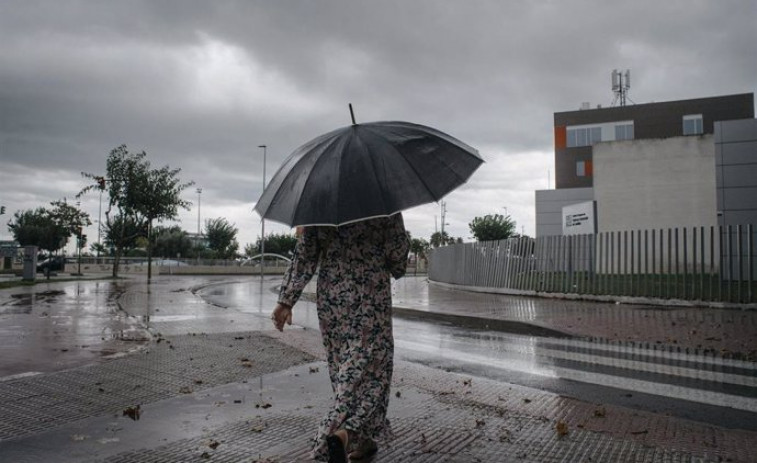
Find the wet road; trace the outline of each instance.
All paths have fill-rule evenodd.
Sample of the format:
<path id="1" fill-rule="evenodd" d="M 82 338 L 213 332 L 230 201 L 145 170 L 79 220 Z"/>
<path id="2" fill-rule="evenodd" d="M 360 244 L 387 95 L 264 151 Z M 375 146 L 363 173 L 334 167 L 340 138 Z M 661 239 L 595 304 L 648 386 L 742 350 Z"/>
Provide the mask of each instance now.
<path id="1" fill-rule="evenodd" d="M 0 306 L 0 378 L 21 374 L 30 374 L 70 368 L 100 359 L 121 355 L 136 348 L 148 339 L 140 321 L 119 310 L 117 299 L 124 289 L 124 282 L 96 281 L 42 284 L 32 287 L 19 287 L 4 291 Z"/>
<path id="2" fill-rule="evenodd" d="M 395 316 L 396 358 L 443 369 L 541 389 L 599 404 L 613 404 L 691 419 L 730 428 L 757 430 L 757 363 L 657 349 L 655 345 L 600 342 L 577 338 L 559 338 L 509 333 L 470 325 L 463 327 L 437 321 L 425 321 L 422 311 L 413 320 Z M 264 280 L 222 277 L 175 277 L 158 279 L 149 287 L 138 281 L 86 281 L 48 284 L 3 291 L 0 305 L 0 378 L 71 368 L 137 348 L 145 342 L 149 333 L 182 334 L 193 332 L 218 333 L 251 330 L 271 330 L 270 312 L 276 301 L 275 287 L 278 277 Z M 303 300 L 295 307 L 293 328 L 317 330 L 317 319 L 314 304 Z M 501 300 L 512 301 L 528 314 L 528 298 L 509 297 Z M 444 297 L 443 292 L 431 296 Z"/>
<path id="3" fill-rule="evenodd" d="M 625 345 L 574 338 L 561 338 L 519 335 L 482 328 L 461 327 L 442 322 L 429 322 L 395 316 L 394 329 L 397 358 L 443 369 L 537 388 L 595 403 L 619 405 L 735 428 L 757 430 L 757 363 L 661 350 L 655 345 Z M 212 304 L 260 316 L 265 326 L 276 298 L 271 286 L 257 283 L 242 282 L 205 288 L 197 293 Z M 314 303 L 300 302 L 294 312 L 294 326 L 318 330 Z"/>

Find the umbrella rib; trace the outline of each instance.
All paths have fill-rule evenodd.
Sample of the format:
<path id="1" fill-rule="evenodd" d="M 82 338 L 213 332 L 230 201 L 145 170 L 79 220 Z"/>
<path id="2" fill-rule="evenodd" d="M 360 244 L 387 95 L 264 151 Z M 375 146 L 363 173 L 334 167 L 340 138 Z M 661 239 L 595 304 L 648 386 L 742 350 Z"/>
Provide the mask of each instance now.
<path id="1" fill-rule="evenodd" d="M 392 144 L 387 144 L 387 146 L 395 152 L 410 168 L 414 174 L 417 180 L 419 180 L 425 189 L 431 196 L 435 200 L 433 201 L 437 201 L 442 197 L 437 197 L 422 176 L 416 168 L 413 163 L 409 162 L 405 155 Z M 374 134 L 377 138 L 381 139 L 380 135 L 375 134 L 375 133 L 370 126 L 363 126 L 363 128 Z"/>
<path id="2" fill-rule="evenodd" d="M 338 139 L 338 135 L 337 131 L 332 131 L 332 132 L 322 135 L 319 140 L 308 149 L 320 148 L 328 145 L 334 142 L 334 140 Z M 275 204 L 280 197 L 285 192 L 282 188 L 278 188 L 274 193 L 269 204 L 269 208 Z M 298 159 L 294 163 L 290 168 L 289 171 L 294 170 L 297 166 L 306 161 L 307 157 L 303 155 Z M 308 179 L 303 186 L 295 203 L 295 204 L 299 204 L 302 195 L 307 187 Z M 297 213 L 297 208 L 295 207 L 291 214 L 290 221 L 294 220 L 295 216 Z M 287 159 L 279 170 L 283 169 L 289 159 Z M 314 163 L 317 164 L 322 156 L 319 156 L 319 159 Z M 321 153 L 325 152 L 325 148 Z M 274 177 L 278 174 L 278 170 Z"/>
<path id="3" fill-rule="evenodd" d="M 327 156 L 326 155 L 330 147 L 334 144 L 339 142 L 341 134 L 336 133 L 333 137 L 323 140 L 323 142 L 319 144 L 319 147 L 322 147 L 322 151 L 320 155 L 313 165 L 311 172 L 315 170 L 317 166 L 321 164 Z M 297 206 L 293 212 L 293 216 L 292 219 L 294 220 L 299 210 L 299 204 L 301 203 L 301 199 L 311 181 L 315 177 L 311 176 L 308 176 L 296 202 Z"/>
<path id="4" fill-rule="evenodd" d="M 386 205 L 387 203 L 386 193 L 384 189 L 385 188 L 381 188 L 381 183 L 379 179 L 377 166 L 376 165 L 376 161 L 372 155 L 372 152 L 369 148 L 369 143 L 364 143 L 358 132 L 357 135 L 358 140 L 360 140 L 368 156 L 370 164 L 372 168 L 373 172 L 373 176 L 378 186 L 380 191 L 383 204 Z M 367 131 L 370 132 L 370 129 Z"/>

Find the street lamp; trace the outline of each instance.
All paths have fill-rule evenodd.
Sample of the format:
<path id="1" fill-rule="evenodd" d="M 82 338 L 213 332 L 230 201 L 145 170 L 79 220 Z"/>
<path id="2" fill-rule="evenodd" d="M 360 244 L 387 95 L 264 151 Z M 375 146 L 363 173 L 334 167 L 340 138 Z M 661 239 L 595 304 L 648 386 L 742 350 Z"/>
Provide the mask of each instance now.
<path id="1" fill-rule="evenodd" d="M 202 188 L 198 187 L 196 191 L 198 195 L 198 216 L 197 229 L 198 241 L 200 240 L 201 232 L 201 198 Z"/>
<path id="2" fill-rule="evenodd" d="M 263 267 L 264 263 L 265 247 L 265 222 L 264 217 L 261 216 L 261 247 L 260 276 L 262 281 L 264 275 L 264 271 Z M 259 145 L 258 148 L 263 148 L 263 191 L 265 190 L 266 184 L 266 165 L 267 145 Z"/>

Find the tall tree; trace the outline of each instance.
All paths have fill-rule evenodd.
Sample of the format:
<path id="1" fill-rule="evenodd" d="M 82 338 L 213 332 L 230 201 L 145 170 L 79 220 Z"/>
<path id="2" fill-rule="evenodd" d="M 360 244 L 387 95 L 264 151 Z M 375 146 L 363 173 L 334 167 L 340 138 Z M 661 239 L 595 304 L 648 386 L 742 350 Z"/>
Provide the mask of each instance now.
<path id="1" fill-rule="evenodd" d="M 178 176 L 180 169 L 172 169 L 168 166 L 155 169 L 150 169 L 149 161 L 143 164 L 144 174 L 137 177 L 137 189 L 134 206 L 139 215 L 146 219 L 148 242 L 147 248 L 148 266 L 148 282 L 151 278 L 152 244 L 151 234 L 154 221 L 172 220 L 177 218 L 179 208 L 189 209 L 191 203 L 181 198 L 181 192 L 195 183 L 193 182 L 182 183 Z"/>
<path id="2" fill-rule="evenodd" d="M 52 253 L 65 246 L 72 235 L 81 237 L 82 228 L 92 224 L 88 214 L 69 204 L 64 200 L 51 202 L 51 209 L 41 207 L 34 210 L 18 211 L 14 214 L 14 219 L 7 225 L 17 242 L 22 246 L 33 245 Z"/>
<path id="3" fill-rule="evenodd" d="M 89 214 L 72 205 L 68 204 L 65 198 L 61 201 L 55 201 L 51 203 L 52 209 L 48 212 L 52 218 L 61 228 L 65 229 L 67 234 L 66 238 L 73 236 L 77 236 L 77 246 L 79 249 L 84 241 L 83 228 L 92 224 Z"/>
<path id="4" fill-rule="evenodd" d="M 415 268 L 415 272 L 417 274 L 418 264 L 421 259 L 425 260 L 431 245 L 428 241 L 422 238 L 410 238 L 410 251 L 414 254 L 416 263 Z"/>
<path id="5" fill-rule="evenodd" d="M 147 236 L 146 223 L 143 221 L 138 221 L 133 218 L 125 218 L 119 215 L 112 215 L 107 222 L 104 228 L 104 243 L 109 249 L 109 254 L 115 257 L 116 255 L 125 256 L 135 249 L 139 246 L 139 239 Z"/>
<path id="6" fill-rule="evenodd" d="M 205 223 L 205 236 L 208 243 L 208 247 L 214 252 L 216 258 L 223 259 L 231 259 L 235 257 L 239 247 L 236 237 L 238 231 L 236 227 L 228 222 L 225 218 L 216 218 L 214 219 L 207 219 Z"/>
<path id="7" fill-rule="evenodd" d="M 482 217 L 475 217 L 469 224 L 470 231 L 478 241 L 490 241 L 507 239 L 513 236 L 515 232 L 516 224 L 509 216 L 504 216 L 500 214 L 486 215 Z"/>
<path id="8" fill-rule="evenodd" d="M 153 247 L 154 254 L 163 257 L 175 257 L 180 256 L 185 257 L 189 257 L 192 252 L 192 242 L 187 232 L 183 230 L 177 225 L 169 227 L 156 227 L 153 231 Z"/>
<path id="9" fill-rule="evenodd" d="M 296 246 L 297 238 L 294 234 L 277 234 L 270 234 L 265 237 L 265 246 L 266 254 L 279 254 L 285 256 L 290 257 L 294 254 L 294 250 Z M 261 252 L 261 240 L 259 237 L 256 241 L 255 245 L 249 245 L 245 247 L 245 255 L 251 257 Z"/>
<path id="10" fill-rule="evenodd" d="M 57 222 L 54 219 L 46 208 L 40 207 L 35 209 L 16 211 L 12 219 L 8 224 L 8 228 L 15 240 L 22 246 L 36 246 L 40 249 L 52 253 L 65 246 L 69 232 Z"/>
<path id="11" fill-rule="evenodd" d="M 456 239 L 452 237 L 446 232 L 436 232 L 431 235 L 429 242 L 431 246 L 435 248 L 452 244 L 456 242 L 461 242 L 460 238 Z"/>
<path id="12" fill-rule="evenodd" d="M 181 169 L 171 169 L 167 166 L 159 169 L 151 169 L 145 151 L 135 153 L 129 152 L 125 144 L 110 151 L 106 164 L 106 174 L 81 173 L 83 177 L 92 180 L 91 184 L 82 189 L 79 196 L 93 190 L 108 191 L 108 208 L 106 212 L 106 230 L 110 232 L 110 238 L 115 248 L 113 276 L 117 277 L 119 263 L 126 246 L 141 234 L 144 229 L 149 238 L 153 221 L 169 220 L 177 218 L 179 208 L 188 208 L 191 203 L 180 198 L 180 193 L 194 183 L 181 183 L 177 176 Z M 151 246 L 148 238 L 148 263 L 151 263 Z M 148 265 L 148 282 L 151 278 L 151 265 Z"/>

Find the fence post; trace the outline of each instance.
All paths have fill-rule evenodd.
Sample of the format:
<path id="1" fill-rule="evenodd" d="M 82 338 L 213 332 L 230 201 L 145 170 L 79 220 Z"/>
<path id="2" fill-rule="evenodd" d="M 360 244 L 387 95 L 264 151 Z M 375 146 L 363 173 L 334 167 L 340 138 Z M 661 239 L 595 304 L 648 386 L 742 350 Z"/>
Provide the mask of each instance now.
<path id="1" fill-rule="evenodd" d="M 737 291 L 736 302 L 742 302 L 742 284 L 743 268 L 742 264 L 743 260 L 742 257 L 743 253 L 742 244 L 743 243 L 742 236 L 742 225 L 738 224 L 736 227 L 736 236 L 737 258 L 737 268 L 738 272 L 737 287 Z"/>
<path id="2" fill-rule="evenodd" d="M 748 241 L 747 246 L 748 284 L 748 302 L 754 302 L 754 295 L 753 286 L 755 285 L 754 272 L 754 261 L 753 257 L 754 253 L 754 236 L 753 227 L 752 223 L 747 225 Z"/>
<path id="3" fill-rule="evenodd" d="M 683 289 L 683 299 L 686 299 L 688 296 L 688 237 L 688 231 L 687 227 L 683 227 Z"/>

